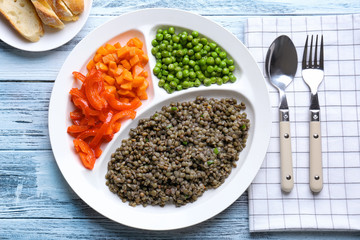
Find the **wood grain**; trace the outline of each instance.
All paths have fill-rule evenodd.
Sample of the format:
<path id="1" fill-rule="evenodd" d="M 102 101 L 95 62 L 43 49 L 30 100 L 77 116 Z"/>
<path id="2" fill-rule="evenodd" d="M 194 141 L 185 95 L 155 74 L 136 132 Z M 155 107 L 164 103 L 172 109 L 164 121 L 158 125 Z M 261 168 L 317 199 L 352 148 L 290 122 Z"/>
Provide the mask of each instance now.
<path id="1" fill-rule="evenodd" d="M 57 166 L 51 150 L 47 125 L 48 107 L 53 84 L 62 65 L 73 48 L 91 31 L 102 24 L 119 15 L 147 8 L 175 8 L 193 12 L 204 16 L 223 26 L 241 40 L 244 40 L 244 25 L 247 18 L 259 16 L 283 16 L 340 14 L 360 12 L 360 0 L 320 0 L 316 1 L 308 0 L 297 1 L 289 0 L 218 0 L 208 1 L 204 0 L 190 1 L 151 0 L 133 1 L 116 0 L 106 1 L 94 0 L 90 17 L 84 27 L 77 36 L 66 44 L 54 50 L 40 53 L 30 53 L 15 49 L 0 41 L 0 197 L 0 239 L 290 239 L 360 239 L 360 232 L 310 232 L 264 233 L 250 234 L 248 230 L 248 210 L 247 193 L 243 194 L 239 199 L 226 210 L 209 220 L 195 226 L 175 231 L 147 231 L 135 229 L 116 223 L 104 217 L 85 204 L 67 184 Z"/>

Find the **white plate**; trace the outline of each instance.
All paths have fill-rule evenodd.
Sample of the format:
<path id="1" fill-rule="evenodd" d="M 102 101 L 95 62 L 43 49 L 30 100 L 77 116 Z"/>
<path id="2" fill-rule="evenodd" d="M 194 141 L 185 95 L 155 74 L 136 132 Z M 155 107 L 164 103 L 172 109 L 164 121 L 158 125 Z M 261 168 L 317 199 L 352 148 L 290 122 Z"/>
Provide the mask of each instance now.
<path id="1" fill-rule="evenodd" d="M 83 27 L 87 20 L 89 16 L 92 5 L 92 0 L 84 0 L 84 12 L 80 15 L 78 20 L 74 22 L 64 22 L 65 26 L 62 30 L 57 30 L 50 27 L 44 25 L 44 34 L 39 41 L 35 42 L 31 42 L 23 38 L 4 18 L 0 16 L 2 21 L 0 21 L 0 39 L 9 45 L 15 48 L 26 51 L 33 52 L 39 52 L 51 50 L 63 45 L 72 39 Z"/>
<path id="2" fill-rule="evenodd" d="M 182 228 L 199 223 L 214 216 L 224 210 L 243 194 L 254 178 L 260 167 L 266 152 L 270 136 L 271 120 L 270 102 L 264 79 L 256 63 L 244 45 L 232 34 L 217 24 L 201 16 L 179 10 L 165 9 L 149 9 L 123 15 L 108 22 L 92 32 L 78 44 L 70 54 L 61 69 L 54 85 L 49 108 L 49 131 L 52 148 L 58 165 L 66 180 L 73 189 L 87 204 L 100 213 L 109 218 L 120 223 L 137 228 L 153 230 L 166 230 Z M 247 146 L 240 154 L 238 165 L 233 171 L 223 185 L 216 189 L 207 191 L 195 202 L 181 207 L 169 206 L 162 207 L 146 206 L 129 207 L 128 203 L 123 203 L 115 194 L 111 193 L 105 183 L 105 176 L 110 155 L 120 145 L 121 139 L 127 137 L 129 129 L 136 126 L 139 119 L 149 116 L 162 106 L 172 101 L 182 101 L 194 98 L 199 95 L 210 97 L 234 97 L 239 100 L 244 101 L 247 107 L 246 111 L 251 122 Z M 74 151 L 72 139 L 66 132 L 67 128 L 70 124 L 69 113 L 73 108 L 69 98 L 68 92 L 75 85 L 71 73 L 75 70 L 80 70 L 86 74 L 85 66 L 97 48 L 107 42 L 123 41 L 133 36 L 140 37 L 145 41 L 149 58 L 148 71 L 155 66 L 155 60 L 151 53 L 151 42 L 155 35 L 156 28 L 174 25 L 176 29 L 197 30 L 208 38 L 216 42 L 231 55 L 236 64 L 236 82 L 225 84 L 221 86 L 213 85 L 209 87 L 203 86 L 168 94 L 157 86 L 158 81 L 156 77 L 151 74 L 152 82 L 148 90 L 149 99 L 139 108 L 136 120 L 125 122 L 119 132 L 107 146 L 91 171 L 84 168 Z"/>

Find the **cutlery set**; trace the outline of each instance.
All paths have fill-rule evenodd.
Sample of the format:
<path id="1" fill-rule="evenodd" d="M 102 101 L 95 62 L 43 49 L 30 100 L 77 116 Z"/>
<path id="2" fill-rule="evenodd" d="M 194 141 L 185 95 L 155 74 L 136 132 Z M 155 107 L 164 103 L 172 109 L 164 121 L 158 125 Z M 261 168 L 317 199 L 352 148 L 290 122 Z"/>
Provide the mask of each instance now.
<path id="1" fill-rule="evenodd" d="M 268 50 L 265 61 L 265 71 L 272 85 L 278 89 L 280 100 L 279 110 L 280 148 L 281 180 L 281 189 L 285 192 L 289 192 L 293 189 L 294 183 L 292 157 L 291 144 L 290 123 L 289 110 L 285 91 L 287 87 L 293 80 L 296 73 L 298 60 L 295 46 L 289 37 L 282 35 L 275 39 Z M 311 94 L 310 109 L 310 130 L 309 134 L 310 142 L 310 167 L 309 182 L 311 191 L 315 193 L 321 191 L 323 185 L 322 162 L 321 134 L 320 117 L 320 109 L 317 92 L 318 88 L 324 77 L 324 63 L 323 36 L 321 40 L 318 59 L 318 36 L 316 36 L 315 45 L 313 48 L 313 36 L 311 36 L 310 45 L 308 55 L 308 43 L 309 37 L 307 36 L 303 52 L 302 67 L 302 76 L 306 84 L 309 86 Z"/>

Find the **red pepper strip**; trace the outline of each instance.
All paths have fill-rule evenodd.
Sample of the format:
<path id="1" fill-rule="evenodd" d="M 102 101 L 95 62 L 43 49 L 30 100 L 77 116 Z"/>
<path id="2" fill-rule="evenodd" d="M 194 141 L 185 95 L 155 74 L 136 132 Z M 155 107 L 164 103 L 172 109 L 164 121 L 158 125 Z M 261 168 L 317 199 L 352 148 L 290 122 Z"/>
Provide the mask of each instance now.
<path id="1" fill-rule="evenodd" d="M 115 95 L 110 93 L 104 90 L 103 95 L 108 102 L 110 106 L 114 109 L 121 111 L 124 110 L 128 110 L 133 109 L 131 110 L 138 108 L 142 104 L 139 98 L 135 97 L 130 103 L 121 102 L 115 98 Z"/>
<path id="2" fill-rule="evenodd" d="M 125 118 L 123 117 L 128 117 L 132 119 L 134 119 L 136 116 L 136 112 L 133 110 L 124 110 L 119 112 L 114 115 L 111 121 L 111 125 L 114 132 L 120 131 L 119 130 L 121 125 L 117 127 L 115 123 L 120 119 Z M 117 131 L 114 130 L 116 129 Z"/>
<path id="3" fill-rule="evenodd" d="M 86 142 L 80 139 L 77 139 L 77 138 L 73 140 L 74 146 L 79 155 L 82 162 L 85 168 L 92 170 L 94 166 L 96 158 L 95 159 L 95 154 L 94 152 Z"/>
<path id="4" fill-rule="evenodd" d="M 79 72 L 74 71 L 73 73 L 72 73 L 75 78 L 83 82 L 85 82 L 86 78 L 84 75 Z"/>
<path id="5" fill-rule="evenodd" d="M 90 116 L 88 115 L 95 116 L 99 115 L 100 112 L 92 109 L 91 109 L 87 101 L 83 98 L 75 98 L 73 101 L 74 105 L 81 109 L 83 114 L 85 114 L 85 116 Z"/>
<path id="6" fill-rule="evenodd" d="M 110 110 L 107 114 L 107 116 L 106 120 L 105 120 L 95 136 L 90 143 L 90 146 L 93 148 L 99 144 L 103 136 L 107 133 L 107 129 L 109 128 L 111 120 L 113 116 L 113 112 L 111 111 Z"/>
<path id="7" fill-rule="evenodd" d="M 82 110 L 77 109 L 72 112 L 70 112 L 70 118 L 73 120 L 81 120 L 84 116 L 81 111 Z"/>
<path id="8" fill-rule="evenodd" d="M 99 129 L 91 129 L 87 130 L 79 134 L 77 137 L 79 139 L 85 140 L 86 139 L 89 137 L 93 137 L 97 134 L 98 130 Z M 112 140 L 113 136 L 113 134 L 111 135 L 104 135 L 103 138 L 105 142 L 110 142 Z"/>
<path id="9" fill-rule="evenodd" d="M 101 156 L 100 155 L 102 154 L 102 151 L 100 147 L 101 143 L 99 145 L 94 148 L 95 157 L 97 158 Z"/>
<path id="10" fill-rule="evenodd" d="M 81 125 L 81 121 L 79 120 L 72 120 L 73 124 L 78 126 Z"/>
<path id="11" fill-rule="evenodd" d="M 72 125 L 68 127 L 67 132 L 70 133 L 80 133 L 87 130 L 90 127 L 88 126 L 82 126 Z"/>
<path id="12" fill-rule="evenodd" d="M 84 93 L 80 90 L 77 88 L 72 88 L 69 93 L 72 97 L 78 97 L 86 99 L 86 97 Z"/>
<path id="13" fill-rule="evenodd" d="M 86 80 L 85 92 L 88 100 L 91 106 L 97 110 L 102 110 L 102 109 L 107 107 L 107 103 L 105 99 L 100 96 L 100 92 L 103 91 L 104 87 L 101 83 L 103 81 L 102 79 L 101 72 L 94 69 L 90 71 L 90 73 Z"/>

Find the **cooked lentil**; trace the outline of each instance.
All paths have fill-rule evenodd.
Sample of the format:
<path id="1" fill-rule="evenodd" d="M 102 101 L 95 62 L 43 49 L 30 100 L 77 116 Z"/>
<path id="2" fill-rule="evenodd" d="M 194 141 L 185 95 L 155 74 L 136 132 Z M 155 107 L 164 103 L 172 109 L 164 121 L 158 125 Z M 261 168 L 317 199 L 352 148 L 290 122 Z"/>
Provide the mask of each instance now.
<path id="1" fill-rule="evenodd" d="M 118 195 L 124 203 L 128 201 L 130 206 L 143 205 L 157 205 L 164 206 L 169 203 L 181 206 L 198 199 L 206 190 L 219 187 L 229 175 L 239 158 L 239 154 L 246 145 L 250 123 L 244 111 L 246 107 L 244 103 L 237 104 L 237 100 L 233 98 L 209 99 L 202 97 L 197 97 L 195 101 L 171 103 L 169 106 L 165 106 L 149 118 L 140 120 L 138 126 L 129 132 L 130 137 L 123 140 L 121 146 L 111 155 L 106 176 L 106 184 L 112 192 Z"/>

